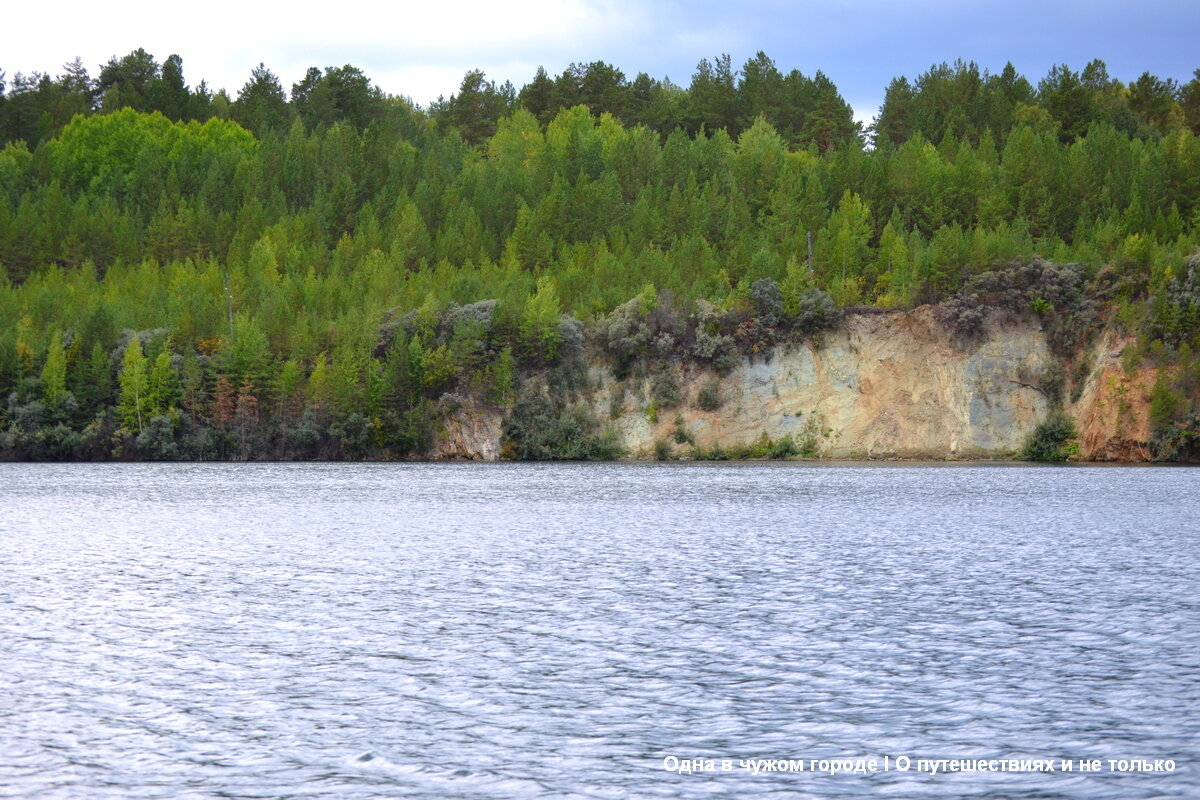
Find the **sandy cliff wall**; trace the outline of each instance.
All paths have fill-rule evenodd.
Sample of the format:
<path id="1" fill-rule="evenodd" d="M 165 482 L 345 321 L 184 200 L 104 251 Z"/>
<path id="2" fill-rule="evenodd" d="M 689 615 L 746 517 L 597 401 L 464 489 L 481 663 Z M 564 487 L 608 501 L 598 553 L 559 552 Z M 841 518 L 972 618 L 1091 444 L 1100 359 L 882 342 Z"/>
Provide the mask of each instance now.
<path id="1" fill-rule="evenodd" d="M 714 377 L 703 369 L 685 371 L 682 407 L 659 413 L 655 425 L 635 403 L 615 422 L 626 446 L 631 452 L 650 452 L 656 440 L 671 440 L 680 416 L 683 427 L 699 447 L 726 446 L 751 442 L 764 434 L 773 439 L 814 437 L 818 454 L 833 457 L 951 458 L 1000 456 L 1015 453 L 1046 411 L 1046 400 L 1032 385 L 1048 359 L 1045 339 L 1034 325 L 991 327 L 986 338 L 970 346 L 958 346 L 926 308 L 909 313 L 850 316 L 839 330 L 826 334 L 821 342 L 778 347 L 769 360 L 746 361 L 719 381 L 722 407 L 709 413 L 694 407 L 700 386 Z M 596 370 L 604 385 L 597 408 L 608 408 L 606 392 L 612 392 L 612 381 L 603 370 Z"/>
<path id="2" fill-rule="evenodd" d="M 1065 409 L 1076 421 L 1080 459 L 1090 461 L 1149 461 L 1151 457 L 1148 441 L 1151 435 L 1150 410 L 1150 392 L 1157 378 L 1157 370 L 1144 365 L 1127 372 L 1121 358 L 1126 347 L 1135 343 L 1133 337 L 1123 337 L 1107 330 L 1087 357 L 1087 376 L 1078 399 Z"/>
<path id="3" fill-rule="evenodd" d="M 1048 413 L 1048 400 L 1035 386 L 1051 357 L 1037 319 L 991 319 L 983 336 L 971 342 L 958 341 L 935 319 L 933 309 L 924 306 L 911 312 L 848 316 L 838 330 L 827 333 L 818 341 L 777 347 L 769 359 L 747 359 L 724 377 L 693 364 L 678 368 L 681 403 L 673 408 L 655 408 L 649 376 L 616 381 L 608 364 L 598 361 L 588 365 L 591 389 L 584 398 L 595 417 L 614 429 L 624 449 L 634 457 L 653 458 L 656 442 L 669 442 L 675 455 L 686 455 L 691 446 L 706 448 L 746 445 L 765 436 L 775 440 L 790 435 L 822 456 L 838 458 L 920 458 L 943 459 L 1000 458 L 1017 455 L 1029 434 Z M 1080 457 L 1089 460 L 1147 460 L 1148 394 L 1153 375 L 1121 371 L 1120 352 L 1126 342 L 1106 334 L 1089 355 L 1088 377 L 1079 399 L 1066 408 L 1080 426 Z M 496 460 L 501 454 L 502 412 L 495 408 L 468 405 L 447 420 L 437 438 L 434 457 Z M 713 411 L 700 410 L 696 399 L 702 387 L 716 380 L 721 406 Z M 691 443 L 677 443 L 681 434 Z"/>

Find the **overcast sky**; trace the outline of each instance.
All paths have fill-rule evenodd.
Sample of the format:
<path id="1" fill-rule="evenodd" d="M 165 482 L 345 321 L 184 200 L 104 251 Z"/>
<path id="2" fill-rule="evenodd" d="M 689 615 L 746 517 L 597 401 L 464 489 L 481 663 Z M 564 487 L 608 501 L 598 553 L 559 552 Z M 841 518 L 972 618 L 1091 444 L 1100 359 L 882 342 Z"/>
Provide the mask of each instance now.
<path id="1" fill-rule="evenodd" d="M 1104 59 L 1112 76 L 1130 82 L 1144 71 L 1186 82 L 1200 65 L 1200 2 L 1193 0 L 846 0 L 635 2 L 631 0 L 465 0 L 386 4 L 349 0 L 317 3 L 307 0 L 277 5 L 217 0 L 201 5 L 154 2 L 70 3 L 12 3 L 0 15 L 0 67 L 9 75 L 38 70 L 58 75 L 62 65 L 79 55 L 94 77 L 107 59 L 144 47 L 160 61 L 178 52 L 189 85 L 206 78 L 211 89 L 226 88 L 234 98 L 255 65 L 264 61 L 288 89 L 310 67 L 349 64 L 359 67 L 386 93 L 407 95 L 421 105 L 456 91 L 465 71 L 478 67 L 499 83 L 510 79 L 518 88 L 531 78 L 540 63 L 553 75 L 572 62 L 609 61 L 632 78 L 640 71 L 687 86 L 698 61 L 727 51 L 737 67 L 763 49 L 784 73 L 794 67 L 809 75 L 821 69 L 835 82 L 860 119 L 869 120 L 876 114 L 888 81 L 899 74 L 915 77 L 934 63 L 962 58 L 995 72 L 1009 60 L 1035 84 L 1057 62 L 1079 70 L 1092 58 Z"/>

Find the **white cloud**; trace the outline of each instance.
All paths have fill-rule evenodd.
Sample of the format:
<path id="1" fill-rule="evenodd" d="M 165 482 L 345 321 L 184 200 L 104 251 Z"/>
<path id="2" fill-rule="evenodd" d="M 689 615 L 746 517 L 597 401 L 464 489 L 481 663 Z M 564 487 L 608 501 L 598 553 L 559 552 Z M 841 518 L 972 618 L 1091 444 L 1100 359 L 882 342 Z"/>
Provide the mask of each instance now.
<path id="1" fill-rule="evenodd" d="M 456 90 L 465 71 L 479 66 L 495 79 L 529 80 L 538 61 L 574 60 L 582 47 L 604 50 L 636 31 L 643 13 L 630 0 L 520 0 L 501 4 L 491 0 L 379 4 L 363 0 L 347 0 L 334 4 L 304 0 L 281 6 L 226 0 L 214 0 L 183 15 L 170 15 L 165 10 L 186 8 L 139 0 L 116 7 L 70 1 L 55 6 L 53 25 L 46 22 L 47 7 L 23 3 L 6 10 L 0 41 L 0 67 L 9 73 L 39 71 L 59 74 L 62 65 L 78 55 L 95 77 L 102 63 L 142 46 L 162 62 L 171 52 L 183 56 L 185 76 L 193 86 L 203 77 L 213 89 L 224 87 L 234 96 L 260 61 L 279 75 L 286 88 L 301 78 L 308 67 L 350 64 L 361 67 L 385 92 L 408 95 L 421 104 Z M 522 74 L 495 74 L 498 69 L 521 66 Z"/>

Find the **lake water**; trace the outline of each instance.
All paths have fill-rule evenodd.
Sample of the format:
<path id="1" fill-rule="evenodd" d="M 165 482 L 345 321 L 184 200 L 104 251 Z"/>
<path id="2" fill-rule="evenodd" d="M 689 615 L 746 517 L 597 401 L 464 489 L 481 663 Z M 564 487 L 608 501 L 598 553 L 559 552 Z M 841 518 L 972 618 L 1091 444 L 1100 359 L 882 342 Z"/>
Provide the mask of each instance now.
<path id="1" fill-rule="evenodd" d="M 1200 473 L 1189 468 L 757 464 L 378 465 L 0 465 L 0 796 L 28 798 L 562 798 L 748 797 L 1197 798 L 1200 787 Z M 921 772 L 917 759 L 1071 759 L 1071 772 Z M 834 758 L 880 758 L 875 774 L 754 771 L 740 762 Z M 1174 760 L 1172 772 L 1119 772 L 1119 760 Z M 715 771 L 671 772 L 672 759 L 712 760 Z M 1083 759 L 1101 761 L 1099 771 L 1079 771 Z"/>

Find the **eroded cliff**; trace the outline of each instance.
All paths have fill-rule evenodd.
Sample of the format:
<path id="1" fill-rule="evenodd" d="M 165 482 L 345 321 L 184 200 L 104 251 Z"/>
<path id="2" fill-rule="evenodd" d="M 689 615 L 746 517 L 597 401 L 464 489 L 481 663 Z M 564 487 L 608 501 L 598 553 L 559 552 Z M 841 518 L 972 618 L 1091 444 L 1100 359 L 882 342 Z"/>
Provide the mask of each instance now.
<path id="1" fill-rule="evenodd" d="M 634 458 L 675 457 L 789 437 L 807 454 L 836 458 L 984 459 L 1014 457 L 1051 406 L 1038 381 L 1052 359 L 1038 318 L 996 315 L 970 340 L 960 340 L 937 321 L 935 308 L 924 307 L 908 312 L 848 315 L 837 328 L 813 340 L 777 346 L 768 356 L 744 359 L 724 376 L 697 364 L 674 364 L 618 380 L 606 360 L 589 359 L 585 387 L 574 400 L 615 435 L 621 449 Z M 1149 460 L 1148 388 L 1155 378 L 1150 369 L 1127 374 L 1119 359 L 1126 342 L 1107 332 L 1083 358 L 1084 387 L 1065 409 L 1077 422 L 1081 460 Z M 503 456 L 504 409 L 467 403 L 443 423 L 432 454 L 437 458 L 494 460 Z M 664 404 L 657 399 L 653 380 L 665 370 L 673 370 L 678 402 Z M 526 376 L 526 391 L 552 392 L 541 375 Z"/>

